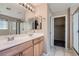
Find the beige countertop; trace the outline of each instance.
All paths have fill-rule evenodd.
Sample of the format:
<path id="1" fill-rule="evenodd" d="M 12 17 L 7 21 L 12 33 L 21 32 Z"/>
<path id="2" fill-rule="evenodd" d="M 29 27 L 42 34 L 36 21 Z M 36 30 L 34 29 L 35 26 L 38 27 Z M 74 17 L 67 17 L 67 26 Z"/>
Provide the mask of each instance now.
<path id="1" fill-rule="evenodd" d="M 15 46 L 22 43 L 32 40 L 39 37 L 44 36 L 42 33 L 33 33 L 29 34 L 25 34 L 15 35 L 1 36 L 0 37 L 0 51 L 4 50 L 5 49 L 9 48 L 13 46 Z M 8 37 L 14 37 L 14 40 L 8 41 Z"/>

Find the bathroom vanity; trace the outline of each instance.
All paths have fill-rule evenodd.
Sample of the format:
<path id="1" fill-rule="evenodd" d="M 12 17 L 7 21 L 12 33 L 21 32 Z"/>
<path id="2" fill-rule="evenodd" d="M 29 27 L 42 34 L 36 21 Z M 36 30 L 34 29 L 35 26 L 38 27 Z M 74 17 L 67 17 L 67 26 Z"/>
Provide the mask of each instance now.
<path id="1" fill-rule="evenodd" d="M 38 33 L 42 30 L 42 16 L 39 16 L 35 17 L 34 12 L 31 12 L 22 6 L 18 4 L 9 4 L 5 3 L 7 4 L 0 4 L 0 9 L 1 7 L 0 12 L 0 55 L 3 56 L 39 56 L 43 54 L 44 50 L 43 51 L 44 47 L 43 49 L 44 41 L 44 35 L 42 33 Z M 40 30 L 39 32 L 35 33 L 35 30 Z M 34 33 L 31 32 L 33 31 Z M 31 33 L 28 33 L 29 32 Z"/>
<path id="2" fill-rule="evenodd" d="M 1 44 L 0 45 L 1 47 L 0 47 L 0 54 L 1 56 L 39 56 L 43 54 L 44 50 L 43 50 L 44 49 L 44 46 L 43 45 L 44 45 L 44 37 L 43 34 L 35 33 L 35 34 L 33 34 L 32 36 L 29 36 L 29 35 L 27 36 L 27 34 L 26 35 L 25 34 L 21 34 L 20 37 L 19 36 L 16 36 L 19 37 L 20 39 L 15 39 L 13 41 L 11 41 L 11 43 L 9 42 L 2 44 L 2 47 Z M 17 41 L 15 42 L 15 41 Z M 26 36 L 26 37 L 25 37 Z"/>

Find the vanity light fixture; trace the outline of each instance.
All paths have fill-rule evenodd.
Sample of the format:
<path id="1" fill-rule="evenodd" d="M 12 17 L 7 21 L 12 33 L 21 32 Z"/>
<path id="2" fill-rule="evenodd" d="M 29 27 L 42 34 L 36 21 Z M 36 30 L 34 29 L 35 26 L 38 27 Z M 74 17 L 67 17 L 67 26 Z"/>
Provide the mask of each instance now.
<path id="1" fill-rule="evenodd" d="M 35 12 L 34 9 L 33 5 L 30 3 L 18 3 L 21 5 L 32 12 Z"/>

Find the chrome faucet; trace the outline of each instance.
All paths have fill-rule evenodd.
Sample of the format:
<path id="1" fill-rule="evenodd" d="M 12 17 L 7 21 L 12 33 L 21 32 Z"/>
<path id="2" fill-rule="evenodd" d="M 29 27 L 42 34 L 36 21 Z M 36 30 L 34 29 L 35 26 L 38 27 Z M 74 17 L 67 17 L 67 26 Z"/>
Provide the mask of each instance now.
<path id="1" fill-rule="evenodd" d="M 8 41 L 10 41 L 14 40 L 14 37 L 10 37 L 12 38 L 8 37 Z"/>

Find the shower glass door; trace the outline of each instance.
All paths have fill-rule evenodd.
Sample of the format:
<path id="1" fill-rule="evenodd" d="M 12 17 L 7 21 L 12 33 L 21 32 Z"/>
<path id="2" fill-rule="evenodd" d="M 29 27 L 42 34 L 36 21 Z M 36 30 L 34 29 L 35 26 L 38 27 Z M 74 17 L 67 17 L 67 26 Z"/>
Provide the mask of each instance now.
<path id="1" fill-rule="evenodd" d="M 73 48 L 77 51 L 75 52 L 79 52 L 79 36 L 78 38 L 79 34 L 78 31 L 79 29 L 78 27 L 79 23 L 78 25 L 79 21 L 78 23 L 79 19 L 79 12 L 77 11 L 73 16 Z"/>

